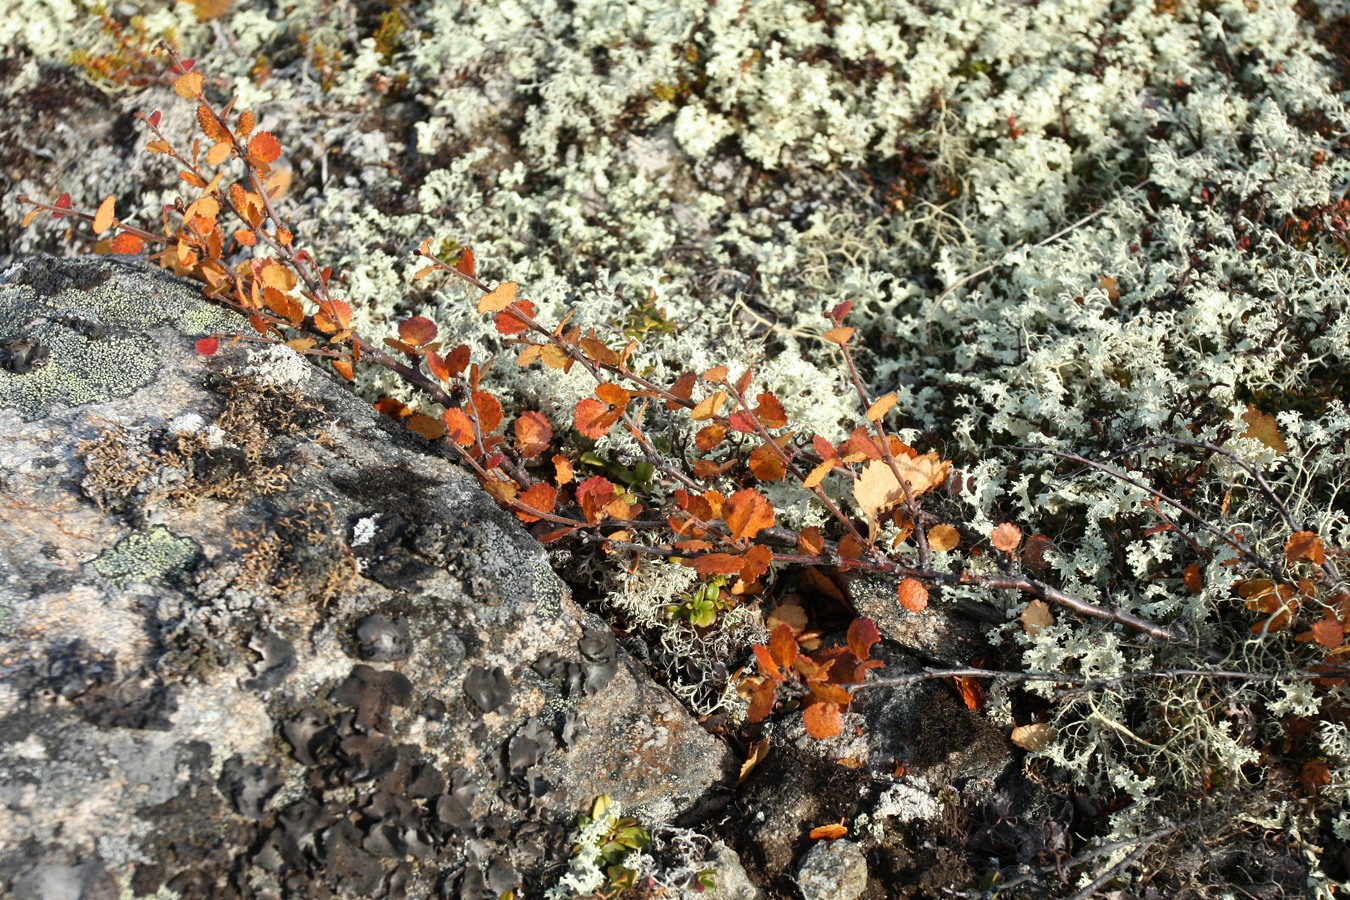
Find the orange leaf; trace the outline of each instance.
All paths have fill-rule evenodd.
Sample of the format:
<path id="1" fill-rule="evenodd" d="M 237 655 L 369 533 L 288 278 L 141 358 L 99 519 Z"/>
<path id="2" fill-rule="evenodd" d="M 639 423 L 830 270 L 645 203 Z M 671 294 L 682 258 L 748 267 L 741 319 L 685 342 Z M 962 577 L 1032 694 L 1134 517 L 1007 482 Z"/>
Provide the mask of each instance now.
<path id="1" fill-rule="evenodd" d="M 401 339 L 411 345 L 419 347 L 432 342 L 436 338 L 438 331 L 436 324 L 426 317 L 420 316 L 413 316 L 398 323 L 398 332 Z"/>
<path id="2" fill-rule="evenodd" d="M 603 364 L 617 366 L 620 361 L 619 354 L 597 339 L 588 336 L 580 339 L 578 345 L 586 357 L 591 360 Z"/>
<path id="3" fill-rule="evenodd" d="M 770 638 L 769 651 L 774 661 L 785 668 L 790 668 L 796 661 L 799 651 L 797 642 L 794 633 L 788 624 L 780 624 L 773 631 Z"/>
<path id="4" fill-rule="evenodd" d="M 113 254 L 130 255 L 140 253 L 144 247 L 144 242 L 139 236 L 128 232 L 121 232 L 112 240 L 111 249 Z"/>
<path id="5" fill-rule="evenodd" d="M 1329 649 L 1334 649 L 1340 647 L 1344 639 L 1344 630 L 1340 622 L 1332 616 L 1327 616 L 1311 625 L 1311 632 L 1314 639 L 1319 644 Z"/>
<path id="6" fill-rule="evenodd" d="M 446 427 L 440 420 L 426 415 L 418 414 L 409 417 L 405 423 L 408 428 L 428 440 L 434 440 L 438 439 L 446 434 Z"/>
<path id="7" fill-rule="evenodd" d="M 848 834 L 848 829 L 842 824 L 835 823 L 815 828 L 810 832 L 809 837 L 813 840 L 834 840 L 843 837 Z"/>
<path id="8" fill-rule="evenodd" d="M 837 461 L 832 459 L 826 459 L 814 468 L 802 482 L 803 486 L 808 489 L 814 489 L 820 485 L 824 479 L 837 465 Z"/>
<path id="9" fill-rule="evenodd" d="M 758 447 L 750 453 L 747 463 L 749 469 L 756 479 L 762 482 L 775 482 L 784 478 L 787 470 L 784 464 L 772 446 L 766 443 Z"/>
<path id="10" fill-rule="evenodd" d="M 500 284 L 492 291 L 482 297 L 477 304 L 477 310 L 480 314 L 490 312 L 499 312 L 515 302 L 518 288 L 518 284 L 514 282 L 505 282 Z"/>
<path id="11" fill-rule="evenodd" d="M 461 273 L 470 277 L 476 277 L 475 255 L 472 249 L 468 247 L 464 247 L 459 253 L 459 257 L 455 264 L 455 269 Z"/>
<path id="12" fill-rule="evenodd" d="M 927 534 L 927 539 L 930 547 L 939 552 L 948 552 L 956 548 L 960 542 L 960 534 L 956 528 L 948 524 L 940 524 L 932 527 Z"/>
<path id="13" fill-rule="evenodd" d="M 757 660 L 759 671 L 764 677 L 776 682 L 782 682 L 785 677 L 776 660 L 770 646 L 756 644 L 751 648 Z"/>
<path id="14" fill-rule="evenodd" d="M 247 139 L 251 133 L 255 125 L 255 116 L 251 111 L 245 110 L 239 114 L 236 130 L 236 135 L 242 140 Z"/>
<path id="15" fill-rule="evenodd" d="M 441 418 L 447 426 L 448 437 L 456 443 L 462 446 L 471 446 L 475 441 L 475 432 L 472 422 L 461 408 L 452 407 L 445 410 Z"/>
<path id="16" fill-rule="evenodd" d="M 770 501 L 756 490 L 748 488 L 735 492 L 727 501 L 723 510 L 723 518 L 734 539 L 752 538 L 762 530 L 772 526 L 774 521 L 774 510 Z"/>
<path id="17" fill-rule="evenodd" d="M 1015 551 L 1021 542 L 1022 533 L 1018 527 L 1010 523 L 1004 523 L 991 530 L 991 542 L 996 549 L 1009 554 Z"/>
<path id="18" fill-rule="evenodd" d="M 695 436 L 695 443 L 699 450 L 707 452 L 718 446 L 725 439 L 726 427 L 715 423 L 704 427 Z"/>
<path id="19" fill-rule="evenodd" d="M 758 406 L 757 415 L 762 425 L 768 428 L 778 428 L 787 426 L 787 418 L 781 402 L 771 393 L 764 392 L 757 395 Z"/>
<path id="20" fill-rule="evenodd" d="M 100 235 L 111 227 L 114 219 L 115 195 L 108 195 L 102 202 L 97 211 L 92 224 L 93 230 L 96 235 Z"/>
<path id="21" fill-rule="evenodd" d="M 879 423 L 886 413 L 890 409 L 897 403 L 897 395 L 893 392 L 880 397 L 872 403 L 866 413 L 866 418 L 870 421 Z"/>
<path id="22" fill-rule="evenodd" d="M 984 703 L 984 692 L 982 687 L 975 678 L 964 676 L 954 676 L 952 680 L 965 705 L 972 711 L 978 711 Z"/>
<path id="23" fill-rule="evenodd" d="M 855 619 L 851 622 L 848 630 L 847 639 L 849 649 L 858 660 L 865 660 L 869 658 L 871 649 L 881 638 L 879 630 L 875 622 L 871 618 L 863 617 Z"/>
<path id="24" fill-rule="evenodd" d="M 842 686 L 825 681 L 810 679 L 807 686 L 813 696 L 819 700 L 838 705 L 841 709 L 847 707 L 853 699 L 852 694 Z"/>
<path id="25" fill-rule="evenodd" d="M 824 539 L 820 528 L 816 526 L 811 526 L 798 533 L 797 548 L 803 555 L 816 556 L 822 553 L 824 549 Z"/>
<path id="26" fill-rule="evenodd" d="M 928 604 L 929 595 L 926 587 L 919 581 L 913 578 L 904 578 L 897 587 L 898 599 L 902 607 L 911 612 L 918 613 L 924 611 Z"/>
<path id="27" fill-rule="evenodd" d="M 695 569 L 698 574 L 706 578 L 718 575 L 729 575 L 738 574 L 744 564 L 743 556 L 724 553 L 715 553 L 700 556 L 685 560 L 685 564 Z"/>
<path id="28" fill-rule="evenodd" d="M 331 363 L 334 370 L 342 377 L 348 381 L 354 380 L 354 369 L 352 363 L 349 359 L 334 359 Z"/>
<path id="29" fill-rule="evenodd" d="M 541 513 L 552 513 L 555 507 L 557 493 L 555 488 L 541 481 L 522 493 L 516 498 L 518 502 Z M 537 515 L 533 515 L 523 510 L 517 509 L 516 514 L 524 523 L 539 521 L 541 517 Z"/>
<path id="30" fill-rule="evenodd" d="M 1285 546 L 1286 559 L 1290 562 L 1305 560 L 1317 565 L 1322 565 L 1325 561 L 1326 556 L 1322 540 L 1315 532 L 1307 531 L 1301 531 L 1292 535 Z"/>
<path id="31" fill-rule="evenodd" d="M 1203 580 L 1202 569 L 1199 563 L 1193 562 L 1186 567 L 1183 577 L 1183 580 L 1188 590 L 1193 594 L 1199 594 L 1203 588 Z"/>
<path id="32" fill-rule="evenodd" d="M 492 394 L 479 390 L 473 392 L 472 397 L 480 429 L 484 435 L 493 432 L 501 425 L 503 417 L 503 410 L 499 401 Z"/>
<path id="33" fill-rule="evenodd" d="M 821 740 L 833 737 L 841 733 L 843 729 L 843 721 L 839 705 L 821 701 L 807 706 L 803 713 L 803 722 L 808 733 L 814 738 Z"/>
<path id="34" fill-rule="evenodd" d="M 571 460 L 561 454 L 555 454 L 551 460 L 555 468 L 555 482 L 559 485 L 566 484 L 572 482 L 575 476 L 574 469 Z"/>
<path id="35" fill-rule="evenodd" d="M 587 521 L 593 524 L 599 522 L 606 507 L 614 500 L 616 491 L 614 484 L 602 476 L 593 476 L 584 480 L 577 486 L 575 494 L 577 502 L 582 508 Z"/>
<path id="36" fill-rule="evenodd" d="M 755 545 L 744 555 L 742 566 L 738 573 L 741 581 L 747 585 L 752 584 L 768 571 L 775 555 L 771 548 L 760 545 Z"/>
<path id="37" fill-rule="evenodd" d="M 776 699 L 777 682 L 769 678 L 757 679 L 758 683 L 753 687 L 750 693 L 750 703 L 747 718 L 751 723 L 757 723 L 765 720 L 771 712 Z"/>
<path id="38" fill-rule="evenodd" d="M 687 401 L 691 399 L 692 390 L 696 383 L 696 376 L 692 373 L 686 372 L 680 376 L 669 389 L 669 393 L 675 397 Z M 666 401 L 665 406 L 669 411 L 679 408 L 680 404 L 674 401 Z"/>
<path id="39" fill-rule="evenodd" d="M 608 432 L 620 417 L 612 414 L 610 408 L 602 402 L 593 398 L 587 398 L 578 402 L 574 410 L 574 425 L 577 432 L 590 439 L 597 440 Z"/>
<path id="40" fill-rule="evenodd" d="M 258 133 L 251 138 L 248 145 L 249 156 L 270 164 L 280 158 L 282 151 L 279 141 L 269 132 L 264 131 Z"/>
<path id="41" fill-rule="evenodd" d="M 233 148 L 231 143 L 227 140 L 221 140 L 213 145 L 207 154 L 206 159 L 207 163 L 212 166 L 218 166 L 228 158 Z"/>
<path id="42" fill-rule="evenodd" d="M 727 391 L 719 390 L 700 401 L 691 413 L 691 418 L 695 421 L 707 420 L 716 416 L 727 397 Z"/>
<path id="43" fill-rule="evenodd" d="M 855 328 L 846 326 L 842 326 L 831 329 L 824 333 L 823 337 L 826 341 L 836 343 L 842 346 L 846 345 L 855 332 Z"/>
<path id="44" fill-rule="evenodd" d="M 517 439 L 521 456 L 526 459 L 541 455 L 553 439 L 553 430 L 548 420 L 540 411 L 526 411 L 515 421 L 513 429 Z"/>
<path id="45" fill-rule="evenodd" d="M 597 397 L 611 406 L 621 406 L 627 404 L 632 398 L 631 393 L 618 385 L 611 383 L 603 383 L 598 385 L 595 392 Z"/>
<path id="46" fill-rule="evenodd" d="M 704 372 L 702 377 L 707 381 L 713 383 L 723 383 L 727 377 L 728 371 L 728 367 L 723 365 L 711 368 Z"/>

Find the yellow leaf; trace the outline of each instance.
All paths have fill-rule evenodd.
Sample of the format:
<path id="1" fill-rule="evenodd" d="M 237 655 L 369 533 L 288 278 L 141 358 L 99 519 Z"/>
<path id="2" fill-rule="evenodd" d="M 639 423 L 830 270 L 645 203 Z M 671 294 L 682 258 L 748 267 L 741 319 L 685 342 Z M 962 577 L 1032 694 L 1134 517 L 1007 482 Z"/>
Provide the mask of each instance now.
<path id="1" fill-rule="evenodd" d="M 838 463 L 834 460 L 825 460 L 814 468 L 803 481 L 803 487 L 809 489 L 813 489 L 820 485 L 828 474 Z"/>
<path id="2" fill-rule="evenodd" d="M 897 395 L 893 392 L 880 397 L 872 403 L 866 413 L 866 418 L 870 421 L 879 423 L 884 416 L 897 402 Z"/>
<path id="3" fill-rule="evenodd" d="M 516 301 L 518 286 L 516 282 L 504 282 L 480 299 L 477 308 L 478 313 L 496 312 L 501 311 Z"/>
<path id="4" fill-rule="evenodd" d="M 99 206 L 93 221 L 93 230 L 96 235 L 100 235 L 110 228 L 114 219 L 115 195 L 108 195 Z"/>
<path id="5" fill-rule="evenodd" d="M 189 72 L 179 77 L 174 84 L 174 92 L 184 99 L 194 99 L 202 91 L 203 77 L 199 72 Z"/>
<path id="6" fill-rule="evenodd" d="M 869 540 L 874 540 L 879 529 L 879 517 L 904 501 L 905 493 L 891 466 L 883 460 L 873 460 L 864 469 L 854 484 L 854 497 L 869 523 Z M 912 459 L 900 458 L 896 460 L 896 467 L 908 485 L 912 496 L 917 496 L 941 484 L 946 478 L 951 466 L 950 461 L 941 461 L 935 451 Z"/>
<path id="7" fill-rule="evenodd" d="M 223 140 L 214 144 L 208 152 L 206 159 L 208 165 L 217 166 L 224 162 L 229 156 L 232 148 L 231 141 Z"/>
<path id="8" fill-rule="evenodd" d="M 696 421 L 710 419 L 715 417 L 728 396 L 726 391 L 719 390 L 698 403 L 691 414 L 691 418 Z"/>

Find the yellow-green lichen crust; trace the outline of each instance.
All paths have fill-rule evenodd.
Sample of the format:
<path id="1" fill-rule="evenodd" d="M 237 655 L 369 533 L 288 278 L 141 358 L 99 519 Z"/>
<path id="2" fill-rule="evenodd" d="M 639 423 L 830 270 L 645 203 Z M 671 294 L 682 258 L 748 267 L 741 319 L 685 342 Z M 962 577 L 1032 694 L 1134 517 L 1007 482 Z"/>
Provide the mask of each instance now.
<path id="1" fill-rule="evenodd" d="M 91 565 L 101 576 L 119 584 L 167 578 L 187 570 L 201 554 L 201 547 L 193 540 L 178 536 L 162 525 L 156 525 L 148 531 L 131 533 L 91 561 Z"/>
<path id="2" fill-rule="evenodd" d="M 0 285 L 0 345 L 15 341 L 37 342 L 50 354 L 45 362 L 23 373 L 0 367 L 0 408 L 16 409 L 26 422 L 42 418 L 54 407 L 83 405 L 127 396 L 151 382 L 162 363 L 163 341 L 146 333 L 166 325 L 185 337 L 239 329 L 238 317 L 205 301 L 195 289 L 156 271 L 110 259 L 83 260 L 77 278 L 52 278 L 47 272 L 48 260 L 36 257 L 7 273 Z"/>

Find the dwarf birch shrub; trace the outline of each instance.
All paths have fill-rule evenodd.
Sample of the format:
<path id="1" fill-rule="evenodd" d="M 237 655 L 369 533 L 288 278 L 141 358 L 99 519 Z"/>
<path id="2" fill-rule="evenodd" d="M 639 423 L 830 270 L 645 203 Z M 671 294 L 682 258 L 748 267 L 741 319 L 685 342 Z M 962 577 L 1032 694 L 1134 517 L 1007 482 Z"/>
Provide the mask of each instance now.
<path id="1" fill-rule="evenodd" d="M 452 283 L 414 282 L 408 251 L 423 239 L 473 250 L 497 280 L 520 282 L 543 321 L 621 330 L 638 308 L 655 308 L 678 329 L 639 337 L 649 378 L 668 385 L 683 371 L 755 368 L 799 428 L 837 443 L 849 433 L 856 405 L 820 338 L 820 311 L 851 300 L 863 373 L 875 395 L 895 391 L 900 436 L 938 449 L 962 470 L 948 507 L 973 534 L 1016 520 L 1039 549 L 1019 561 L 1063 590 L 1185 631 L 1193 646 L 1133 640 L 1114 626 L 1062 615 L 1033 637 L 1020 623 L 1026 597 L 981 586 L 949 586 L 943 597 L 992 603 L 1009 617 L 992 635 L 1028 669 L 1102 681 L 1149 670 L 1216 665 L 1250 672 L 1251 680 L 1128 679 L 1054 705 L 1056 739 L 1034 761 L 1101 795 L 1130 801 L 1111 816 L 1110 837 L 1123 840 L 1222 800 L 1251 821 L 1288 823 L 1316 845 L 1346 797 L 1339 774 L 1323 782 L 1312 763 L 1345 760 L 1344 737 L 1327 712 L 1344 703 L 1344 688 L 1297 677 L 1306 666 L 1333 658 L 1311 627 L 1325 612 L 1346 622 L 1334 589 L 1303 596 L 1296 625 L 1255 589 L 1262 558 L 1307 577 L 1313 573 L 1284 549 L 1296 531 L 1315 532 L 1332 555 L 1350 544 L 1346 201 L 1346 64 L 1319 41 L 1346 10 L 1336 3 L 969 3 L 959 6 L 871 2 L 629 3 L 516 0 L 459 13 L 440 4 L 411 5 L 394 47 L 344 38 L 313 3 L 299 3 L 285 22 L 261 10 L 232 10 L 221 24 L 240 39 L 233 52 L 181 13 L 177 39 L 247 98 L 277 100 L 269 127 L 299 153 L 292 202 L 314 252 L 344 274 L 354 325 L 373 334 L 417 313 L 484 354 L 501 349 L 501 337 Z M 741 613 L 704 632 L 667 618 L 666 606 L 691 584 L 656 567 L 634 576 L 588 569 L 622 615 L 650 630 L 677 691 L 700 712 L 742 711 L 718 671 L 765 632 Z M 492 389 L 509 406 L 565 418 L 595 387 L 583 374 L 514 367 L 507 360 Z M 16 47 L 56 61 L 97 28 L 83 20 L 68 34 L 10 25 Z M 1261 806 L 1258 771 L 1291 770 L 1310 803 Z M 788 527 L 822 525 L 820 510 L 777 486 L 765 490 Z M 594 448 L 608 463 L 629 467 L 642 456 L 630 436 L 613 431 Z M 413 402 L 412 393 L 391 374 L 365 369 L 357 388 Z M 68 177 L 99 186 L 116 164 L 106 155 L 81 156 Z M 671 446 L 688 445 L 694 428 L 670 416 L 659 421 Z M 1184 502 L 1211 528 L 1161 505 L 1150 488 Z M 994 555 L 969 561 L 968 572 L 996 575 Z M 250 74 L 264 56 L 279 62 L 266 80 Z"/>

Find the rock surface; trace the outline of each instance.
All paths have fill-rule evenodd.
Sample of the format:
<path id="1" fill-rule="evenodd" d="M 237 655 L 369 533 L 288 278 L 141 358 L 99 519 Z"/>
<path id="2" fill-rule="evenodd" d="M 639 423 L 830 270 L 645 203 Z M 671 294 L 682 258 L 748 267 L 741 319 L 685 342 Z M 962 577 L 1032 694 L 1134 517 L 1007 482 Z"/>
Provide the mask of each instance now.
<path id="1" fill-rule="evenodd" d="M 185 896 L 492 896 L 523 887 L 531 897 L 567 866 L 577 814 L 602 792 L 648 823 L 669 822 L 727 776 L 726 750 L 617 648 L 610 630 L 574 605 L 537 544 L 464 473 L 280 347 L 249 353 L 245 342 L 206 359 L 195 354 L 193 337 L 242 325 L 161 273 L 120 262 L 31 259 L 7 273 L 0 287 L 0 640 L 0 894 L 37 897 L 144 895 L 165 888 Z"/>

